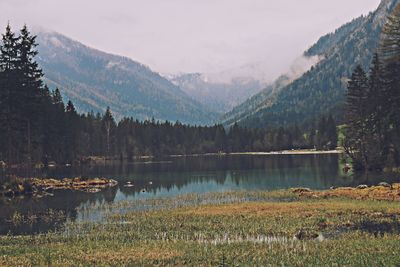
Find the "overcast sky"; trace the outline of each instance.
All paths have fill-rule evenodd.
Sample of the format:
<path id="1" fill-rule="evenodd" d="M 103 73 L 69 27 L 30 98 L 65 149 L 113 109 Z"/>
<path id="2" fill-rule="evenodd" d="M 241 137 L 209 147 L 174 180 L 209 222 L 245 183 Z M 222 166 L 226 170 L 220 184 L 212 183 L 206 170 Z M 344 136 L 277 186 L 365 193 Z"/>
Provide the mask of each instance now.
<path id="1" fill-rule="evenodd" d="M 162 73 L 193 72 L 217 72 L 263 61 L 269 67 L 268 71 L 275 75 L 285 70 L 293 60 L 322 35 L 331 31 L 354 18 L 373 10 L 378 6 L 380 0 L 205 0 L 114 0 L 110 1 L 100 0 L 0 0 L 0 22 L 3 29 L 8 20 L 13 26 L 18 27 L 25 22 L 29 25 L 41 26 L 64 34 L 92 47 L 109 52 L 126 56 L 141 62 Z"/>

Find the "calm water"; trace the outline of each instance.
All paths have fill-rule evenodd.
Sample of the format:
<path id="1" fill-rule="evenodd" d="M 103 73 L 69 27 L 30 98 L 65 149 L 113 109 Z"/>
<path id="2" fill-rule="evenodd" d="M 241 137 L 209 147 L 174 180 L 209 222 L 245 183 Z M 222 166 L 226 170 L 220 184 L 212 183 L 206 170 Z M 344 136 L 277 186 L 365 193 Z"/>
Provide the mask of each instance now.
<path id="1" fill-rule="evenodd" d="M 26 198 L 9 201 L 0 199 L 0 234 L 13 233 L 28 233 L 44 231 L 54 227 L 54 223 L 41 221 L 40 223 L 13 225 L 7 221 L 17 212 L 21 214 L 43 214 L 46 210 L 62 211 L 66 214 L 68 220 L 98 220 L 102 218 L 101 214 L 95 210 L 88 212 L 79 212 L 80 208 L 106 202 L 110 203 L 129 200 L 165 197 L 171 197 L 184 194 L 246 190 L 265 190 L 282 189 L 296 187 L 308 187 L 314 189 L 326 189 L 332 186 L 355 186 L 361 184 L 373 185 L 382 181 L 397 182 L 396 177 L 383 176 L 379 174 L 364 176 L 352 176 L 344 174 L 340 162 L 339 155 L 286 155 L 245 156 L 169 158 L 152 162 L 139 162 L 127 164 L 118 164 L 110 166 L 105 166 L 70 168 L 63 168 L 44 171 L 35 175 L 44 177 L 59 178 L 83 176 L 90 177 L 103 177 L 115 179 L 119 182 L 119 186 L 94 194 L 66 191 L 56 191 L 54 196 L 37 199 Z M 128 188 L 124 186 L 129 180 L 135 186 Z"/>

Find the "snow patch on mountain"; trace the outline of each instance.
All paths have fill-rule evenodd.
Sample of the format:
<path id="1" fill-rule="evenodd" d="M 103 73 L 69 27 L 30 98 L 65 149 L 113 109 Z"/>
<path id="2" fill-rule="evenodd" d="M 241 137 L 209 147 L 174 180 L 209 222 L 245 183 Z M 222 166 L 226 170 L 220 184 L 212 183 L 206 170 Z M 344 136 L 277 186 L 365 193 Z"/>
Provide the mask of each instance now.
<path id="1" fill-rule="evenodd" d="M 49 39 L 49 40 L 52 44 L 53 46 L 61 48 L 65 48 L 64 47 L 63 43 L 56 37 L 52 36 Z"/>
<path id="2" fill-rule="evenodd" d="M 119 67 L 121 66 L 121 62 L 109 61 L 107 65 L 106 66 L 107 69 L 111 69 L 115 67 Z"/>

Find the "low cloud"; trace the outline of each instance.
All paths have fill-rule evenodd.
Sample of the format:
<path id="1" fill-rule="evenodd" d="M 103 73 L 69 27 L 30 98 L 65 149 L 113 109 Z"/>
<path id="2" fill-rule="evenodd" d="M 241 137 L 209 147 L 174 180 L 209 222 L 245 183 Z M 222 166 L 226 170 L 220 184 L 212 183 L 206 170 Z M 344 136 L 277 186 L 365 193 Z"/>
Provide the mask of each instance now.
<path id="1" fill-rule="evenodd" d="M 225 73 L 242 71 L 241 76 L 248 76 L 248 72 L 254 77 L 270 80 L 287 70 L 295 58 L 322 35 L 333 30 L 342 24 L 377 7 L 379 0 L 342 0 L 332 1 L 310 0 L 301 1 L 295 0 L 280 1 L 252 0 L 124 0 L 109 1 L 88 0 L 0 0 L 0 25 L 4 27 L 9 20 L 16 29 L 26 22 L 29 26 L 38 25 L 57 31 L 90 46 L 109 52 L 129 57 L 150 66 L 154 70 L 164 73 L 191 72 L 211 73 L 220 73 L 222 80 L 226 80 Z"/>

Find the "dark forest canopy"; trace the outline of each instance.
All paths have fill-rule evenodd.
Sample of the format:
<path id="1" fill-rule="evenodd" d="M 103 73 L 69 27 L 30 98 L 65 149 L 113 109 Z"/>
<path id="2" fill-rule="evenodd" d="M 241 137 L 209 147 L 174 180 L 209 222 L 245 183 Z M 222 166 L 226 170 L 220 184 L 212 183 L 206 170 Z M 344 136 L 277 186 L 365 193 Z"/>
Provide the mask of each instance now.
<path id="1" fill-rule="evenodd" d="M 355 70 L 348 85 L 346 120 L 347 125 L 344 146 L 347 153 L 353 160 L 355 168 L 360 169 L 381 169 L 385 167 L 391 168 L 400 165 L 400 5 L 398 5 L 389 19 L 383 30 L 383 35 L 380 47 L 375 55 L 368 75 L 360 65 Z"/>
<path id="2" fill-rule="evenodd" d="M 31 35 L 25 25 L 18 36 L 7 26 L 0 48 L 0 160 L 11 164 L 16 163 L 34 164 L 34 163 L 54 161 L 58 163 L 70 163 L 79 161 L 89 156 L 98 156 L 130 160 L 137 156 L 149 155 L 153 156 L 162 155 L 254 151 L 266 151 L 309 148 L 328 149 L 336 149 L 337 139 L 335 123 L 332 117 L 320 119 L 315 128 L 302 129 L 295 125 L 291 128 L 263 129 L 251 129 L 241 128 L 236 124 L 227 130 L 221 125 L 207 126 L 188 126 L 177 122 L 139 121 L 129 117 L 116 122 L 109 107 L 103 114 L 98 113 L 78 114 L 72 102 L 64 103 L 59 90 L 50 91 L 42 81 L 43 73 L 34 58 L 37 54 L 35 36 Z"/>

